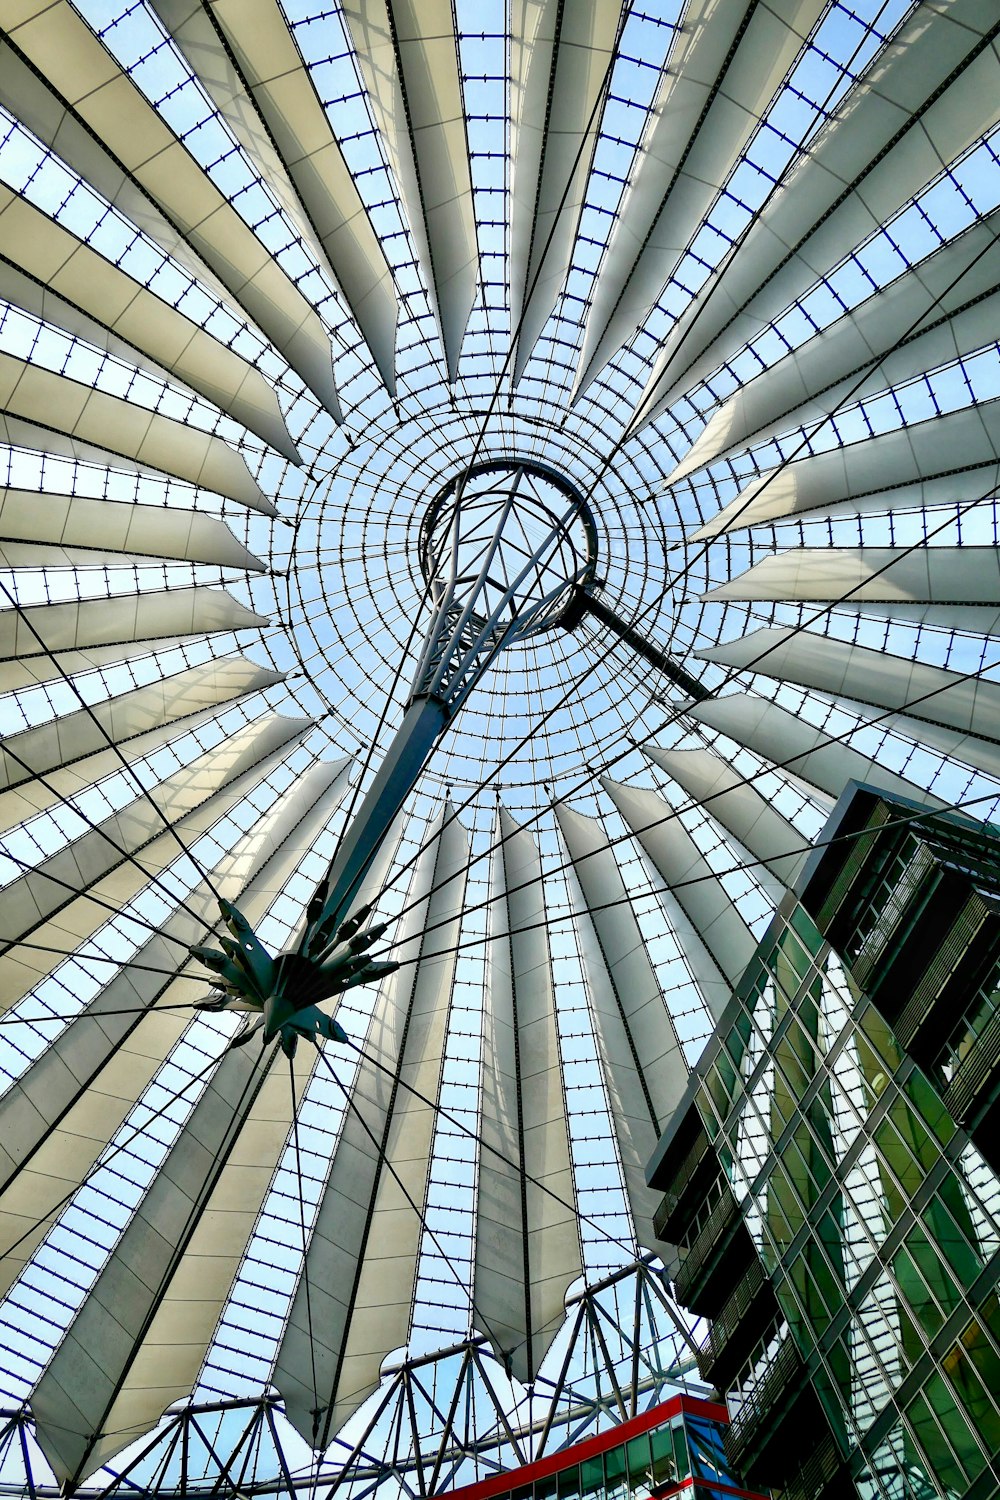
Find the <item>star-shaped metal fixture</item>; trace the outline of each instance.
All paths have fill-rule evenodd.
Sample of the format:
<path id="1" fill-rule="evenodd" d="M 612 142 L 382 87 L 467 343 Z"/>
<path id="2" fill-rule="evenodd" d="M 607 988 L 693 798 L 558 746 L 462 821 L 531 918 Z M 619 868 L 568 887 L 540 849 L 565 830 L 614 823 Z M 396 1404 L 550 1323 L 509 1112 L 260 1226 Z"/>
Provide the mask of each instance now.
<path id="1" fill-rule="evenodd" d="M 231 937 L 221 936 L 220 947 L 195 946 L 191 954 L 221 979 L 221 985 L 199 1009 L 244 1011 L 257 1017 L 232 1043 L 240 1046 L 260 1032 L 263 1044 L 277 1036 L 286 1055 L 293 1056 L 300 1036 L 346 1042 L 347 1035 L 337 1021 L 319 1008 L 319 1003 L 360 984 L 371 983 L 400 967 L 394 960 L 373 961 L 366 952 L 385 932 L 387 924 L 380 922 L 364 928 L 372 909 L 365 905 L 341 923 L 322 957 L 314 958 L 293 950 L 272 957 L 237 907 L 223 898 L 218 905 Z"/>

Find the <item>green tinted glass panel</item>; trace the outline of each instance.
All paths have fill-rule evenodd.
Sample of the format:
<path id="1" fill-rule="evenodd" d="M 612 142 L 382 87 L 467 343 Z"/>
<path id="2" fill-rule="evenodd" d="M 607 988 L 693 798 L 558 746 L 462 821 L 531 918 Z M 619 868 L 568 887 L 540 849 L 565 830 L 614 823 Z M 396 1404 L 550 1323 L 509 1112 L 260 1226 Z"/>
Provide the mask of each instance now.
<path id="1" fill-rule="evenodd" d="M 818 954 L 823 944 L 824 940 L 812 919 L 802 906 L 796 905 L 791 914 L 791 925 L 803 940 L 806 946 L 814 956 Z"/>
<path id="2" fill-rule="evenodd" d="M 534 1494 L 535 1500 L 555 1500 L 557 1492 L 557 1476 L 553 1475 L 536 1481 L 534 1488 Z"/>
<path id="3" fill-rule="evenodd" d="M 921 1430 L 921 1437 L 929 1459 L 939 1478 L 946 1483 L 956 1483 L 956 1476 L 967 1482 L 976 1477 L 985 1465 L 986 1457 L 941 1375 L 934 1373 L 927 1382 L 922 1395 L 926 1405 L 937 1419 L 936 1425 L 925 1420 Z"/>
<path id="4" fill-rule="evenodd" d="M 833 1296 L 833 1284 L 828 1268 L 817 1253 L 815 1245 L 807 1244 L 788 1269 L 787 1277 L 777 1292 L 779 1304 L 801 1351 L 808 1354 L 829 1325 L 831 1310 L 827 1300 Z"/>
<path id="5" fill-rule="evenodd" d="M 790 965 L 800 980 L 814 970 L 814 956 L 822 942 L 814 928 L 804 945 L 795 930 L 789 927 L 781 937 L 779 944 L 781 954 Z M 812 942 L 813 936 L 816 941 Z"/>
<path id="6" fill-rule="evenodd" d="M 638 1489 L 648 1489 L 651 1466 L 650 1442 L 647 1433 L 629 1441 L 626 1450 L 627 1465 L 630 1489 L 634 1492 Z"/>
<path id="7" fill-rule="evenodd" d="M 786 1215 L 797 1230 L 803 1219 L 806 1208 L 816 1200 L 819 1187 L 811 1169 L 811 1143 L 808 1130 L 801 1126 L 786 1142 L 780 1158 L 784 1180 L 792 1194 L 785 1206 Z"/>
<path id="8" fill-rule="evenodd" d="M 930 1129 L 934 1133 L 941 1144 L 948 1144 L 955 1132 L 957 1126 L 941 1101 L 936 1091 L 919 1071 L 914 1070 L 906 1080 L 902 1087 Z"/>
<path id="9" fill-rule="evenodd" d="M 963 1473 L 932 1416 L 927 1403 L 922 1396 L 918 1396 L 907 1406 L 906 1415 L 918 1449 L 921 1464 L 942 1488 L 961 1491 L 965 1482 Z"/>
<path id="10" fill-rule="evenodd" d="M 726 1041 L 726 1049 L 732 1061 L 737 1067 L 741 1064 L 751 1030 L 751 1022 L 748 1014 L 740 1013 Z"/>
<path id="11" fill-rule="evenodd" d="M 990 1335 L 992 1346 L 1000 1349 L 1000 1298 L 994 1291 L 985 1301 L 981 1303 L 977 1311 L 978 1322 L 982 1327 L 984 1335 Z M 1000 1390 L 1000 1379 L 993 1388 Z"/>
<path id="12" fill-rule="evenodd" d="M 705 1080 L 704 1087 L 708 1097 L 716 1130 L 729 1113 L 733 1100 L 733 1088 L 734 1072 L 724 1055 L 709 1068 Z"/>
<path id="13" fill-rule="evenodd" d="M 604 1468 L 601 1456 L 597 1456 L 584 1462 L 580 1467 L 581 1496 L 589 1496 L 600 1494 L 604 1488 Z"/>
<path id="14" fill-rule="evenodd" d="M 880 1071 L 887 1076 L 891 1076 L 899 1065 L 900 1055 L 898 1044 L 886 1021 L 870 1003 L 858 1007 L 855 1013 L 859 1028 L 859 1049 L 863 1066 L 866 1072 L 873 1074 Z"/>
<path id="15" fill-rule="evenodd" d="M 686 1478 L 690 1471 L 687 1439 L 682 1421 L 671 1426 L 671 1437 L 673 1446 L 677 1480 Z"/>
<path id="16" fill-rule="evenodd" d="M 879 1122 L 874 1131 L 875 1140 L 886 1162 L 890 1174 L 889 1178 L 883 1177 L 884 1192 L 891 1205 L 893 1217 L 898 1217 L 904 1204 L 917 1192 L 929 1169 L 938 1159 L 938 1151 L 912 1110 L 898 1096 L 891 1105 L 889 1113 Z"/>
<path id="17" fill-rule="evenodd" d="M 660 1485 L 672 1479 L 675 1473 L 675 1465 L 670 1428 L 661 1428 L 654 1431 L 651 1435 L 652 1459 L 652 1471 L 655 1484 Z"/>
<path id="18" fill-rule="evenodd" d="M 964 1331 L 961 1339 L 945 1356 L 942 1367 L 957 1394 L 963 1410 L 987 1451 L 1000 1454 L 1000 1416 L 996 1407 L 1000 1398 L 1000 1363 L 981 1326 L 975 1320 Z"/>
<path id="19" fill-rule="evenodd" d="M 578 1465 L 571 1465 L 559 1473 L 557 1489 L 558 1500 L 579 1500 L 580 1494 L 580 1474 Z"/>
<path id="20" fill-rule="evenodd" d="M 758 960 L 751 960 L 751 964 L 745 972 L 739 986 L 744 995 L 743 1005 L 745 1010 L 749 1015 L 753 1014 L 771 978 L 769 970 Z"/>
<path id="21" fill-rule="evenodd" d="M 915 1227 L 906 1237 L 904 1243 L 893 1258 L 893 1270 L 903 1300 L 926 1334 L 933 1337 L 943 1322 L 943 1314 L 930 1290 L 922 1270 L 932 1256 L 932 1252 L 922 1231 Z"/>
<path id="22" fill-rule="evenodd" d="M 606 1489 L 610 1500 L 614 1500 L 624 1493 L 626 1485 L 626 1476 L 625 1453 L 621 1447 L 608 1451 L 604 1456 L 604 1464 L 606 1480 Z"/>
<path id="23" fill-rule="evenodd" d="M 960 1284 L 967 1288 L 973 1285 L 983 1267 L 982 1261 L 970 1242 L 974 1237 L 974 1230 L 957 1180 L 951 1176 L 942 1183 L 938 1193 L 921 1216 L 925 1225 Z"/>
<path id="24" fill-rule="evenodd" d="M 822 988 L 817 984 L 809 987 L 800 1000 L 798 1012 L 791 1018 L 788 1031 L 789 1038 L 810 1077 L 824 1054 L 818 1040 L 818 1023 L 817 1010 Z"/>
<path id="25" fill-rule="evenodd" d="M 850 1356 L 841 1342 L 836 1342 L 828 1352 L 827 1357 L 830 1368 L 820 1365 L 812 1375 L 814 1387 L 826 1414 L 832 1430 L 844 1447 L 847 1442 L 847 1431 L 844 1414 L 845 1405 L 850 1403 L 851 1389 L 851 1369 Z"/>
<path id="26" fill-rule="evenodd" d="M 709 1140 L 714 1143 L 717 1139 L 720 1129 L 719 1118 L 712 1097 L 710 1084 L 712 1080 L 708 1077 L 696 1095 L 695 1104 L 703 1127 Z"/>
<path id="27" fill-rule="evenodd" d="M 792 1191 L 791 1185 L 781 1163 L 775 1167 L 766 1188 L 766 1206 L 767 1228 L 774 1245 L 776 1254 L 780 1255 L 790 1242 L 801 1219 L 801 1213 Z"/>

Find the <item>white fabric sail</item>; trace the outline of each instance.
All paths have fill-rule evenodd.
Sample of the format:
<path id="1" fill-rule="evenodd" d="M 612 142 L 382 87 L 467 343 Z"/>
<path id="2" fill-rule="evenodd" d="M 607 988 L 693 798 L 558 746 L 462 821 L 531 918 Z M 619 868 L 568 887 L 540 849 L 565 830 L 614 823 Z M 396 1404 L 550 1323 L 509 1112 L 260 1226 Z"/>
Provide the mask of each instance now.
<path id="1" fill-rule="evenodd" d="M 469 855 L 467 836 L 446 802 L 430 829 L 424 853 L 415 868 L 402 929 L 393 948 L 401 967 L 384 982 L 378 998 L 287 1327 L 278 1354 L 275 1381 L 284 1398 L 287 1417 L 306 1440 L 319 1447 L 377 1385 L 382 1360 L 405 1340 L 427 1198 L 429 1150 L 441 1080 L 445 1034 L 455 976 L 455 951 Z"/>
<path id="2" fill-rule="evenodd" d="M 67 0 L 20 7 L 16 23 L 7 26 L 0 98 L 112 201 L 116 202 L 171 253 L 183 242 L 194 256 L 193 268 L 208 267 L 212 277 L 270 339 L 330 413 L 340 419 L 329 343 L 315 310 L 118 63 Z"/>
<path id="3" fill-rule="evenodd" d="M 165 371 L 201 395 L 270 444 L 295 464 L 301 460 L 290 438 L 275 395 L 261 373 L 172 306 L 27 199 L 0 186 L 0 294 L 15 305 L 125 361 L 157 374 Z"/>
<path id="4" fill-rule="evenodd" d="M 368 92 L 399 187 L 435 313 L 450 380 L 456 379 L 462 342 L 478 285 L 479 259 L 454 16 L 448 0 L 349 0 L 344 9 Z"/>
<path id="5" fill-rule="evenodd" d="M 659 1200 L 645 1183 L 645 1165 L 684 1092 L 687 1079 L 686 1062 L 631 906 L 613 853 L 598 822 L 559 805 L 556 819 L 571 860 L 579 897 L 577 913 L 589 1000 L 609 1103 L 616 1128 L 624 1180 L 639 1243 L 655 1251 L 659 1244 L 651 1223 Z"/>
<path id="6" fill-rule="evenodd" d="M 845 445 L 794 459 L 752 481 L 737 497 L 693 533 L 694 541 L 808 512 L 845 513 L 880 513 L 923 506 L 988 504 L 996 491 L 1000 468 L 1000 401 L 992 400 Z"/>
<path id="7" fill-rule="evenodd" d="M 679 906 L 687 922 L 673 921 L 695 979 L 712 1014 L 718 1019 L 756 946 L 753 935 L 672 806 L 654 792 L 624 786 L 605 778 L 603 785 L 666 886 L 671 900 Z"/>
<path id="8" fill-rule="evenodd" d="M 844 403 L 850 403 L 981 347 L 995 321 L 1000 212 L 983 218 L 761 373 L 722 404 L 669 477 L 670 485 L 752 440 L 760 443 L 797 424 L 811 429 Z"/>
<path id="9" fill-rule="evenodd" d="M 122 557 L 151 557 L 203 563 L 249 571 L 263 572 L 265 565 L 241 544 L 225 523 L 209 515 L 194 514 L 183 509 L 94 499 L 83 496 L 5 487 L 0 492 L 0 555 L 8 567 L 82 566 L 112 562 Z"/>
<path id="10" fill-rule="evenodd" d="M 497 1352 L 518 1380 L 531 1381 L 563 1320 L 566 1289 L 583 1271 L 567 1116 L 539 852 L 533 836 L 501 809 L 495 826 L 499 842 L 493 857 L 489 991 L 484 1013 L 483 1099 L 473 1309 Z"/>
<path id="11" fill-rule="evenodd" d="M 823 9 L 822 0 L 787 0 L 775 5 L 743 4 L 736 0 L 689 0 L 678 28 L 642 145 L 640 158 L 610 240 L 587 321 L 574 393 L 580 394 L 618 348 L 645 319 L 758 124 L 779 83 L 790 68 Z"/>
<path id="12" fill-rule="evenodd" d="M 980 106 L 981 89 L 996 98 L 1000 64 L 994 45 L 1000 26 L 990 0 L 956 0 L 931 16 L 921 9 L 906 20 L 877 67 L 841 105 L 674 328 L 658 356 L 636 411 L 636 423 L 645 423 L 668 407 L 682 389 L 694 386 L 844 257 L 846 251 L 879 229 L 915 193 L 961 155 L 997 118 L 996 105 Z"/>
<path id="13" fill-rule="evenodd" d="M 326 265 L 337 282 L 367 342 L 389 392 L 395 394 L 395 340 L 398 306 L 390 268 L 282 9 L 276 0 L 215 0 L 207 7 L 192 0 L 153 0 L 156 13 L 208 91 L 221 114 L 322 266 Z"/>
<path id="14" fill-rule="evenodd" d="M 288 1066 L 275 1065 L 274 1051 L 249 1046 L 226 1054 L 169 1153 L 166 1169 L 147 1192 L 57 1354 L 31 1396 L 40 1438 L 57 1473 L 69 1481 L 90 1473 L 129 1436 L 149 1429 L 175 1394 L 194 1378 L 239 1261 L 248 1228 L 268 1187 L 291 1120 Z M 241 908 L 255 921 L 272 903 L 329 818 L 347 787 L 346 768 L 317 766 L 292 801 L 248 835 L 214 872 L 230 897 L 240 894 Z M 151 1072 L 140 1060 L 158 1028 L 183 1029 L 175 1013 L 157 1014 L 155 1001 L 147 1019 L 108 1057 L 103 1073 L 111 1118 L 94 1124 L 106 1130 L 124 1116 Z M 41 1172 L 47 1160 L 89 1167 L 86 1145 L 60 1157 L 52 1152 L 59 1139 L 50 1133 L 33 1158 Z M 165 1005 L 190 995 L 198 981 L 180 977 L 159 998 Z M 295 1064 L 300 1087 L 313 1063 L 305 1048 Z M 104 1423 L 114 1435 L 103 1442 L 96 1435 Z"/>
<path id="15" fill-rule="evenodd" d="M 513 34 L 518 38 L 512 57 L 512 89 L 517 132 L 513 147 L 511 254 L 512 328 L 517 339 L 513 379 L 519 380 L 538 336 L 554 306 L 569 268 L 600 123 L 599 110 L 621 21 L 621 5 L 603 0 L 577 0 L 570 6 L 558 0 L 517 0 Z"/>

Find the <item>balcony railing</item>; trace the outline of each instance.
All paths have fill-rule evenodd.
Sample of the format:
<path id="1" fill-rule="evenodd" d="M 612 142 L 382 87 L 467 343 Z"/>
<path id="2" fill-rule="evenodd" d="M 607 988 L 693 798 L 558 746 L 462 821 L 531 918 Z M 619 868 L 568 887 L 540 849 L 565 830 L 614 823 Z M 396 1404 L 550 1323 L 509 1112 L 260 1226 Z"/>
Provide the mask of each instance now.
<path id="1" fill-rule="evenodd" d="M 759 1259 L 755 1255 L 740 1281 L 715 1318 L 697 1356 L 700 1373 L 722 1390 L 726 1389 L 730 1378 L 742 1364 L 754 1341 L 760 1337 L 765 1323 L 777 1313 L 777 1304 L 767 1276 Z"/>
<path id="2" fill-rule="evenodd" d="M 943 1094 L 943 1101 L 954 1119 L 964 1124 L 974 1103 L 1000 1065 L 1000 1009 L 989 1021 L 957 1068 Z"/>
<path id="3" fill-rule="evenodd" d="M 675 1238 L 679 1230 L 672 1228 L 670 1222 L 688 1188 L 710 1156 L 714 1156 L 708 1137 L 700 1131 L 694 1143 L 682 1161 L 679 1168 L 654 1217 L 654 1230 L 658 1238 L 667 1240 Z"/>
<path id="4" fill-rule="evenodd" d="M 823 1500 L 831 1486 L 844 1478 L 846 1465 L 830 1432 L 818 1436 L 810 1456 L 799 1466 L 798 1472 L 782 1487 L 782 1500 Z"/>
<path id="5" fill-rule="evenodd" d="M 730 1423 L 724 1434 L 726 1456 L 737 1473 L 744 1467 L 746 1458 L 751 1449 L 756 1446 L 760 1428 L 777 1429 L 775 1420 L 804 1386 L 804 1368 L 798 1349 L 788 1332 L 768 1359 L 753 1385 L 730 1418 Z"/>
<path id="6" fill-rule="evenodd" d="M 688 1250 L 674 1283 L 676 1299 L 687 1306 L 696 1301 L 704 1273 L 711 1265 L 717 1253 L 721 1252 L 738 1226 L 742 1226 L 742 1214 L 730 1188 L 725 1184 L 719 1201 Z"/>
<path id="7" fill-rule="evenodd" d="M 902 1047 L 909 1048 L 917 1034 L 925 1024 L 961 957 L 966 951 L 988 914 L 988 909 L 978 892 L 973 892 L 947 931 L 912 994 L 895 1016 L 887 1016 Z"/>

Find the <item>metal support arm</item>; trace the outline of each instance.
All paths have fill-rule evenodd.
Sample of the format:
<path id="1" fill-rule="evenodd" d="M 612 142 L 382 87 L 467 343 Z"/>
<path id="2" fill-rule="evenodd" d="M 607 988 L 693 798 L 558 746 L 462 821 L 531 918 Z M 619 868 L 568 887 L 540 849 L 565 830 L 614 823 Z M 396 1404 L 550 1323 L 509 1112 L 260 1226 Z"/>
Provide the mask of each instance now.
<path id="1" fill-rule="evenodd" d="M 450 720 L 446 709 L 438 700 L 425 698 L 411 701 L 381 765 L 335 855 L 324 884 L 320 886 L 308 910 L 304 930 L 296 946 L 300 952 L 312 958 L 322 958 L 335 931 L 346 916 L 402 804 L 414 786 L 434 746 Z"/>

